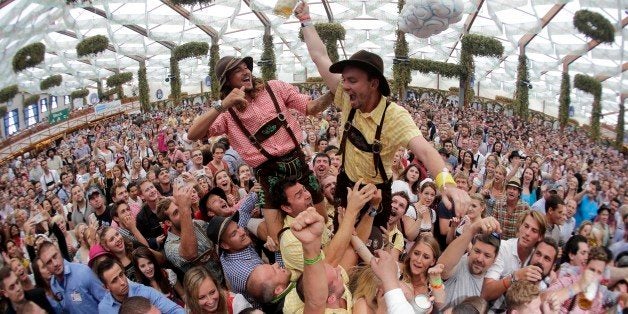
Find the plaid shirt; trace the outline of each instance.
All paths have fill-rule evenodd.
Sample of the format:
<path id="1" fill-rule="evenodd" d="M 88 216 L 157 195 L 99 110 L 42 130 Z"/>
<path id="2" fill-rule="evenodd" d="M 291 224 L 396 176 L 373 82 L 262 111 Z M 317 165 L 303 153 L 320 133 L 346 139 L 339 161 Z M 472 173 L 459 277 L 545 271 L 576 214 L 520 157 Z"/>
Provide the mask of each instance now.
<path id="1" fill-rule="evenodd" d="M 516 237 L 518 226 L 518 222 L 522 214 L 531 209 L 528 204 L 519 200 L 513 211 L 510 211 L 507 206 L 506 198 L 501 198 L 496 201 L 492 214 L 492 215 L 500 224 L 502 231 L 501 240 L 507 240 Z"/>
<path id="2" fill-rule="evenodd" d="M 186 260 L 180 256 L 179 248 L 181 243 L 180 237 L 169 231 L 164 247 L 164 251 L 167 259 L 176 267 L 180 269 L 182 272 L 186 272 L 190 268 L 194 266 L 191 261 Z M 209 254 L 211 255 L 215 255 L 215 248 L 213 242 L 206 236 L 207 222 L 199 220 L 193 220 L 194 231 L 197 239 L 197 248 L 198 256 Z"/>

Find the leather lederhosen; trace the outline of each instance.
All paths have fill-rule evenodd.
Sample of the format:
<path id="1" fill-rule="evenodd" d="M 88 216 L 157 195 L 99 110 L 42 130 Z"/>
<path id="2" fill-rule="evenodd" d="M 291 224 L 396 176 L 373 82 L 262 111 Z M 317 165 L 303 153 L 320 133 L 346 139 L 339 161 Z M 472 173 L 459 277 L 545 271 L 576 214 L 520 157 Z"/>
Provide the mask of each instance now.
<path id="1" fill-rule="evenodd" d="M 375 186 L 382 191 L 382 201 L 380 206 L 381 212 L 374 218 L 374 228 L 381 226 L 386 227 L 391 209 L 391 186 L 392 180 L 387 176 L 383 162 L 381 158 L 381 151 L 382 147 L 381 136 L 384 121 L 387 109 L 391 102 L 387 101 L 379 124 L 376 129 L 374 141 L 370 144 L 360 131 L 352 124 L 357 109 L 351 109 L 344 125 L 344 129 L 340 145 L 339 152 L 342 156 L 342 164 L 337 179 L 335 198 L 338 205 L 345 207 L 347 206 L 347 187 L 352 188 L 356 184 L 347 175 L 344 170 L 344 165 L 346 158 L 346 141 L 348 140 L 358 149 L 364 152 L 373 153 L 373 164 L 375 171 L 375 177 L 380 176 L 383 182 Z M 366 204 L 362 210 L 362 214 L 369 210 L 370 204 Z M 338 223 L 336 219 L 334 221 L 334 230 L 338 229 Z"/>
<path id="2" fill-rule="evenodd" d="M 264 204 L 264 208 L 279 208 L 277 204 L 274 204 L 272 196 L 267 199 L 266 195 L 273 195 L 274 186 L 279 182 L 287 178 L 296 180 L 307 188 L 312 196 L 313 203 L 316 204 L 323 200 L 324 196 L 316 178 L 307 163 L 298 141 L 293 131 L 288 124 L 285 114 L 282 112 L 278 102 L 270 86 L 266 83 L 266 89 L 273 102 L 277 116 L 264 124 L 252 135 L 239 118 L 233 108 L 229 108 L 229 113 L 242 132 L 267 160 L 263 163 L 254 169 L 256 178 L 262 187 L 264 193 L 259 193 L 260 202 Z M 262 145 L 262 143 L 277 133 L 282 127 L 285 128 L 293 142 L 295 148 L 282 156 L 274 156 L 267 151 Z"/>

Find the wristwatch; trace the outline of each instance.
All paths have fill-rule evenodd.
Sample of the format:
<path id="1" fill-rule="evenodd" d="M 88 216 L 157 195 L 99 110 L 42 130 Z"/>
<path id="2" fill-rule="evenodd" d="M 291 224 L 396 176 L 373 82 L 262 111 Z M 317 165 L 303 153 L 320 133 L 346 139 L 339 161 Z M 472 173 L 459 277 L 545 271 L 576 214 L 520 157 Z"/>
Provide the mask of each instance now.
<path id="1" fill-rule="evenodd" d="M 217 111 L 220 113 L 224 112 L 225 110 L 225 109 L 222 105 L 220 100 L 213 102 L 211 106 Z"/>
<path id="2" fill-rule="evenodd" d="M 511 284 L 516 282 L 517 281 L 516 279 L 515 272 L 513 271 L 510 276 L 511 282 Z"/>
<path id="3" fill-rule="evenodd" d="M 377 215 L 379 211 L 378 208 L 375 207 L 371 205 L 369 208 L 369 213 L 368 211 L 369 216 L 374 217 Z"/>

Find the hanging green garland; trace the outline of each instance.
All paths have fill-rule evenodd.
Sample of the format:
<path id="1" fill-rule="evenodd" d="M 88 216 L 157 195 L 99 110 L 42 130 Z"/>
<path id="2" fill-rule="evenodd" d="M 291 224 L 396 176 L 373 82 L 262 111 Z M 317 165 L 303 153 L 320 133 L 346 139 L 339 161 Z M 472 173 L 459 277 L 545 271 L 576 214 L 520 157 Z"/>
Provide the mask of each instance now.
<path id="1" fill-rule="evenodd" d="M 36 94 L 34 95 L 32 95 L 25 98 L 24 101 L 23 105 L 26 106 L 39 103 L 40 95 Z"/>
<path id="2" fill-rule="evenodd" d="M 517 72 L 517 80 L 515 96 L 515 111 L 522 119 L 527 120 L 529 104 L 529 88 L 527 82 L 529 82 L 528 73 L 527 58 L 525 54 L 520 54 Z"/>
<path id="3" fill-rule="evenodd" d="M 177 104 L 178 102 L 181 94 L 180 71 L 178 66 L 178 62 L 174 57 L 170 57 L 170 69 L 171 79 L 170 77 L 171 92 L 170 96 L 174 99 Z"/>
<path id="4" fill-rule="evenodd" d="M 216 76 L 215 69 L 216 64 L 220 58 L 219 51 L 219 46 L 216 44 L 212 44 L 210 50 L 210 65 L 209 63 L 210 68 L 209 75 L 211 79 L 211 97 L 214 99 L 218 99 L 220 94 L 220 88 L 218 80 Z"/>
<path id="5" fill-rule="evenodd" d="M 216 0 L 171 0 L 172 3 L 178 5 L 186 5 L 205 4 L 210 4 L 214 2 Z"/>
<path id="6" fill-rule="evenodd" d="M 114 74 L 107 78 L 106 82 L 108 87 L 112 87 L 119 86 L 132 80 L 133 78 L 133 73 L 131 72 L 124 72 L 122 73 Z"/>
<path id="7" fill-rule="evenodd" d="M 62 76 L 60 75 L 53 75 L 45 79 L 40 82 L 40 90 L 44 91 L 49 89 L 53 87 L 61 85 L 62 80 Z"/>
<path id="8" fill-rule="evenodd" d="M 618 122 L 617 120 L 616 131 L 615 129 L 616 134 L 615 145 L 617 149 L 621 149 L 623 146 L 624 134 L 625 120 L 624 122 L 625 107 L 625 103 L 623 100 L 619 105 Z"/>
<path id="9" fill-rule="evenodd" d="M 513 99 L 501 96 L 496 96 L 495 99 L 497 102 L 505 106 L 512 108 L 515 102 Z"/>
<path id="10" fill-rule="evenodd" d="M 562 130 L 567 125 L 569 117 L 570 95 L 571 86 L 570 85 L 570 77 L 567 72 L 563 72 L 562 75 L 561 86 L 561 90 L 559 98 L 559 124 Z"/>
<path id="11" fill-rule="evenodd" d="M 590 76 L 581 74 L 577 74 L 574 78 L 574 87 L 593 95 L 594 99 L 592 107 L 590 123 L 591 132 L 591 136 L 593 140 L 598 140 L 600 136 L 601 103 L 602 87 L 600 81 Z"/>
<path id="12" fill-rule="evenodd" d="M 398 62 L 393 62 L 393 78 L 391 84 L 392 91 L 397 91 L 400 99 L 403 99 L 405 91 L 412 80 L 410 67 L 405 64 Z M 400 30 L 396 30 L 396 38 L 394 54 L 397 59 L 407 59 L 409 51 L 408 44 L 404 32 Z M 399 14 L 405 4 L 405 0 L 398 0 L 398 12 Z"/>
<path id="13" fill-rule="evenodd" d="M 345 38 L 346 31 L 343 26 L 339 23 L 316 23 L 314 26 L 319 36 L 325 45 L 329 57 L 332 62 L 337 62 L 339 58 L 337 43 L 338 40 L 344 40 Z M 301 30 L 298 37 L 303 41 L 303 35 Z"/>
<path id="14" fill-rule="evenodd" d="M 103 92 L 102 80 L 98 79 L 97 84 L 97 94 L 100 101 L 101 101 L 105 98 Z"/>
<path id="15" fill-rule="evenodd" d="M 102 92 L 102 94 L 105 99 L 109 99 L 110 97 L 111 96 L 115 94 L 119 94 L 119 89 L 121 88 L 117 86 Z"/>
<path id="16" fill-rule="evenodd" d="M 261 67 L 261 71 L 262 79 L 265 81 L 276 79 L 276 60 L 274 50 L 273 39 L 272 35 L 268 34 L 264 34 L 263 39 L 263 43 L 264 49 L 261 58 L 260 62 L 262 62 Z"/>
<path id="17" fill-rule="evenodd" d="M 85 38 L 80 42 L 76 45 L 76 51 L 79 58 L 93 54 L 97 54 L 106 50 L 109 44 L 109 41 L 107 37 L 103 35 L 96 35 L 94 36 Z"/>
<path id="18" fill-rule="evenodd" d="M 87 89 L 80 89 L 73 91 L 70 95 L 70 97 L 73 99 L 83 98 L 88 96 L 89 94 L 89 90 Z"/>
<path id="19" fill-rule="evenodd" d="M 480 56 L 493 57 L 498 58 L 502 56 L 504 49 L 503 45 L 499 40 L 485 36 L 476 34 L 466 34 L 462 39 L 462 50 L 467 52 L 474 56 Z"/>
<path id="20" fill-rule="evenodd" d="M 11 85 L 0 90 L 0 103 L 3 103 L 8 101 L 14 98 L 16 94 L 20 91 L 19 90 L 17 85 Z"/>
<path id="21" fill-rule="evenodd" d="M 8 110 L 6 106 L 0 106 L 0 118 L 3 118 L 6 114 Z"/>
<path id="22" fill-rule="evenodd" d="M 171 55 L 178 61 L 188 58 L 204 56 L 208 54 L 209 46 L 207 42 L 189 42 L 176 47 L 175 47 Z"/>
<path id="23" fill-rule="evenodd" d="M 28 68 L 34 67 L 39 64 L 43 62 L 45 58 L 45 54 L 46 46 L 42 43 L 33 43 L 22 48 L 17 52 L 13 58 L 12 63 L 13 71 L 17 73 Z"/>
<path id="24" fill-rule="evenodd" d="M 147 72 L 146 67 L 144 62 L 142 62 L 138 71 L 139 96 L 140 105 L 143 113 L 150 111 L 149 86 L 147 79 Z"/>
<path id="25" fill-rule="evenodd" d="M 410 59 L 410 64 L 409 68 L 423 73 L 436 73 L 448 78 L 460 77 L 463 76 L 464 68 L 459 65 L 451 63 L 440 62 L 426 59 L 415 59 Z"/>
<path id="26" fill-rule="evenodd" d="M 573 21 L 574 26 L 579 32 L 592 39 L 602 43 L 614 43 L 615 30 L 611 22 L 599 13 L 586 10 L 579 10 L 574 14 Z"/>

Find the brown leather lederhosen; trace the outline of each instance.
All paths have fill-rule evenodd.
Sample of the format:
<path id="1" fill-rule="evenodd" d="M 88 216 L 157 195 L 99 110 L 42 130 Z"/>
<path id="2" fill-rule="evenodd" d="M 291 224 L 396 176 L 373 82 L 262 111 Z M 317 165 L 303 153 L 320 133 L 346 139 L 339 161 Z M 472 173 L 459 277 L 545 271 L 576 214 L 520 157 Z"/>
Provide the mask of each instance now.
<path id="1" fill-rule="evenodd" d="M 256 178 L 262 187 L 264 195 L 259 195 L 264 204 L 264 208 L 279 208 L 271 198 L 266 200 L 265 194 L 269 196 L 274 195 L 272 191 L 276 183 L 281 181 L 286 178 L 296 180 L 305 186 L 312 195 L 313 203 L 316 204 L 323 200 L 323 196 L 322 191 L 312 171 L 308 166 L 298 141 L 293 131 L 289 126 L 284 113 L 282 112 L 278 102 L 270 86 L 266 83 L 266 89 L 273 102 L 277 116 L 264 124 L 253 134 L 245 127 L 233 108 L 229 108 L 228 111 L 238 127 L 249 140 L 267 160 L 263 163 L 254 169 Z M 278 132 L 282 127 L 285 128 L 291 138 L 295 148 L 283 156 L 274 156 L 267 151 L 261 144 Z"/>
<path id="2" fill-rule="evenodd" d="M 381 226 L 386 227 L 391 209 L 391 185 L 392 181 L 387 176 L 383 162 L 381 158 L 381 151 L 382 147 L 381 136 L 384 121 L 387 109 L 391 102 L 387 100 L 380 122 L 376 129 L 375 136 L 373 143 L 369 144 L 361 132 L 352 124 L 357 109 L 352 108 L 344 125 L 344 129 L 340 145 L 339 152 L 342 156 L 342 164 L 337 179 L 335 198 L 337 203 L 341 206 L 346 207 L 347 203 L 347 187 L 353 188 L 355 182 L 351 181 L 344 171 L 344 164 L 347 156 L 345 156 L 347 139 L 357 148 L 362 151 L 373 154 L 373 164 L 375 171 L 375 178 L 379 174 L 383 182 L 376 185 L 382 192 L 382 201 L 380 206 L 381 212 L 374 218 L 374 228 Z M 368 210 L 371 204 L 366 204 L 362 210 L 362 214 Z M 334 230 L 338 229 L 338 222 L 334 219 Z"/>

